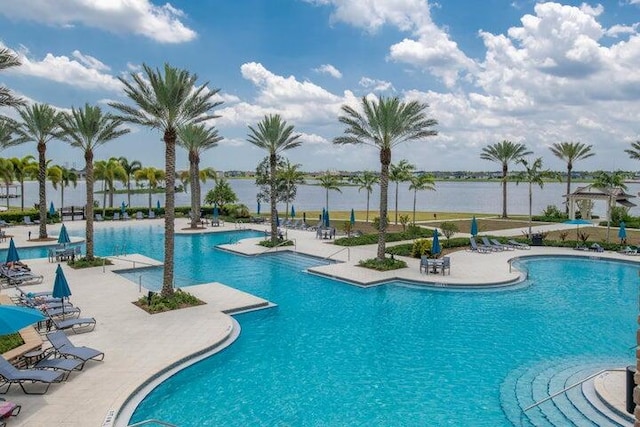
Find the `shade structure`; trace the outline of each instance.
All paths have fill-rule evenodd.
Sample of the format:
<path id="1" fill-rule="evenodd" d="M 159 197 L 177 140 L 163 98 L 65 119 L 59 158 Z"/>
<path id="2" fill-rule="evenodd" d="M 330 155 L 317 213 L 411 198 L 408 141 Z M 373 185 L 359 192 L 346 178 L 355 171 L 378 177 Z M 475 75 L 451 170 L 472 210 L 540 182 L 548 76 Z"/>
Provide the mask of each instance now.
<path id="1" fill-rule="evenodd" d="M 126 205 L 124 201 L 122 201 L 121 206 L 121 213 L 124 214 L 126 210 Z"/>
<path id="2" fill-rule="evenodd" d="M 324 207 L 323 206 L 322 213 L 320 218 L 321 220 L 323 226 L 326 220 L 326 212 Z"/>
<path id="3" fill-rule="evenodd" d="M 214 206 L 213 213 L 214 220 L 215 218 L 216 220 L 219 215 L 219 210 L 217 206 Z"/>
<path id="4" fill-rule="evenodd" d="M 11 237 L 10 241 L 6 259 L 6 263 L 14 262 L 18 262 L 20 259 L 17 249 L 13 240 Z"/>
<path id="5" fill-rule="evenodd" d="M 350 224 L 352 227 L 355 223 L 355 213 L 353 208 L 351 209 L 350 218 Z"/>
<path id="6" fill-rule="evenodd" d="M 54 216 L 55 214 L 55 208 L 53 202 L 50 203 L 49 212 L 50 216 Z"/>
<path id="7" fill-rule="evenodd" d="M 58 240 L 58 243 L 65 245 L 69 243 L 70 243 L 70 238 L 67 231 L 66 226 L 63 224 L 61 228 Z"/>
<path id="8" fill-rule="evenodd" d="M 28 326 L 40 321 L 45 320 L 45 316 L 39 310 L 35 309 L 10 305 L 0 305 L 0 335 L 5 335 L 14 333 Z"/>
<path id="9" fill-rule="evenodd" d="M 434 230 L 432 245 L 431 252 L 432 255 L 437 255 L 442 252 L 441 251 L 441 246 L 439 242 L 439 234 L 437 229 Z"/>
<path id="10" fill-rule="evenodd" d="M 627 235 L 626 231 L 626 227 L 624 221 L 621 221 L 619 226 L 618 235 L 618 236 L 621 240 L 622 241 L 626 239 Z"/>
<path id="11" fill-rule="evenodd" d="M 576 234 L 576 240 L 579 240 L 579 226 L 582 225 L 589 225 L 593 224 L 589 221 L 582 219 L 571 219 L 573 220 L 564 221 L 564 224 L 570 224 L 577 225 Z"/>
<path id="12" fill-rule="evenodd" d="M 259 200 L 257 202 L 257 215 L 260 215 L 261 209 L 261 204 Z"/>
<path id="13" fill-rule="evenodd" d="M 470 233 L 472 236 L 476 236 L 478 233 L 478 226 L 477 221 L 475 216 L 473 216 L 471 223 Z"/>
<path id="14" fill-rule="evenodd" d="M 67 281 L 60 264 L 58 264 L 56 271 L 53 289 L 52 293 L 52 297 L 61 299 L 63 303 L 62 306 L 62 311 L 64 315 L 64 298 L 68 298 L 72 294 Z"/>
<path id="15" fill-rule="evenodd" d="M 157 209 L 161 209 L 161 205 L 159 200 L 157 200 L 157 204 L 156 205 Z"/>
<path id="16" fill-rule="evenodd" d="M 295 218 L 296 214 L 294 205 L 292 205 L 291 208 L 291 218 Z"/>
<path id="17" fill-rule="evenodd" d="M 276 226 L 279 227 L 280 227 L 280 221 L 279 216 L 276 210 Z"/>
<path id="18" fill-rule="evenodd" d="M 325 218 L 324 223 L 325 227 L 330 227 L 330 220 L 328 208 L 325 212 Z"/>

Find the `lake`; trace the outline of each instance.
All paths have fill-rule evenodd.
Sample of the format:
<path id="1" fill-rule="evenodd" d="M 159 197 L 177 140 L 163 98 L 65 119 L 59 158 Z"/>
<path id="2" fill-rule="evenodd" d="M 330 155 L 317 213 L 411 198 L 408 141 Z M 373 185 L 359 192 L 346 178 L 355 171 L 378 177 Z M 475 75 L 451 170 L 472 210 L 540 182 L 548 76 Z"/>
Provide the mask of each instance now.
<path id="1" fill-rule="evenodd" d="M 456 212 L 501 213 L 502 193 L 501 184 L 497 182 L 481 182 L 437 181 L 435 191 L 418 191 L 416 211 L 449 211 Z M 366 191 L 359 192 L 356 186 L 341 187 L 342 192 L 329 191 L 329 209 L 335 211 L 362 210 L 366 210 Z M 533 214 L 539 214 L 549 205 L 554 204 L 563 210 L 563 205 L 566 183 L 546 183 L 544 188 L 534 187 L 533 194 Z M 299 185 L 294 205 L 298 214 L 308 210 L 322 210 L 325 202 L 325 189 L 316 185 Z M 528 184 L 508 183 L 508 214 L 528 214 Z M 230 184 L 241 202 L 247 205 L 252 212 L 256 210 L 256 196 L 257 190 L 253 180 L 243 179 L 229 179 Z M 80 180 L 76 188 L 70 187 L 65 188 L 65 206 L 73 205 L 80 206 L 85 204 L 85 182 Z M 413 206 L 413 192 L 408 189 L 408 183 L 400 183 L 398 203 L 400 210 L 412 211 Z M 25 207 L 32 206 L 37 202 L 38 187 L 36 182 L 26 182 L 25 187 Z M 60 192 L 47 183 L 47 204 L 52 200 L 56 208 L 60 208 Z M 148 194 L 131 194 L 131 205 L 145 208 L 148 204 Z M 185 192 L 176 193 L 176 205 L 185 206 L 190 204 L 190 194 Z M 370 199 L 370 208 L 373 212 L 378 209 L 379 199 L 379 189 L 376 185 Z M 390 216 L 395 207 L 395 183 L 391 183 L 389 190 L 389 204 Z M 606 212 L 606 203 L 597 201 L 593 210 L 596 215 L 604 216 Z M 640 183 L 629 183 L 627 193 L 637 195 L 640 190 Z M 126 194 L 115 194 L 114 205 L 118 206 L 127 199 Z M 158 200 L 164 206 L 164 193 L 152 195 L 154 208 Z M 203 187 L 202 196 L 213 187 L 213 181 L 208 181 Z M 9 200 L 11 206 L 20 206 L 20 198 L 14 198 Z M 630 210 L 632 215 L 640 215 L 640 209 L 636 206 Z M 102 207 L 103 194 L 96 194 L 95 198 Z M 261 212 L 268 211 L 268 206 L 263 202 Z M 0 206 L 6 206 L 6 200 L 0 200 Z M 572 184 L 572 189 L 586 184 Z M 97 184 L 96 189 L 101 188 L 101 184 Z M 284 204 L 278 208 L 284 210 Z"/>

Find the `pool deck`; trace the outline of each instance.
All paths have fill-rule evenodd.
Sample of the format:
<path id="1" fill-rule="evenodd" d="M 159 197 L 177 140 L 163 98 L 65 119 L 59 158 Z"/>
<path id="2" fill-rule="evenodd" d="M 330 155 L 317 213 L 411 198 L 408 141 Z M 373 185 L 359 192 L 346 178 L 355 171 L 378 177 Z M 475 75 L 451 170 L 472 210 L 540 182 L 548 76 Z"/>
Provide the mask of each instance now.
<path id="1" fill-rule="evenodd" d="M 45 395 L 24 395 L 18 386 L 13 386 L 4 397 L 22 405 L 22 411 L 18 417 L 8 420 L 8 426 L 126 426 L 126 420 L 114 418 L 118 410 L 139 387 L 171 365 L 204 351 L 211 350 L 224 343 L 234 332 L 234 321 L 227 313 L 270 307 L 279 301 L 268 301 L 218 283 L 190 286 L 189 291 L 204 301 L 205 305 L 150 316 L 131 303 L 145 295 L 147 291 L 112 271 L 157 265 L 161 263 L 136 254 L 113 257 L 114 265 L 80 270 L 74 270 L 62 264 L 73 294 L 70 301 L 82 309 L 82 316 L 96 317 L 97 325 L 94 331 L 82 334 L 69 334 L 73 344 L 90 346 L 105 352 L 104 362 L 88 362 L 82 372 L 73 372 L 66 382 L 53 385 Z M 404 258 L 410 267 L 392 272 L 379 273 L 356 266 L 359 260 L 375 256 L 376 244 L 346 249 L 332 245 L 330 240 L 317 239 L 312 231 L 288 230 L 288 237 L 296 242 L 294 247 L 272 249 L 268 251 L 292 250 L 311 255 L 329 258 L 341 262 L 312 269 L 317 273 L 347 281 L 360 286 L 372 286 L 388 280 L 399 279 L 426 286 L 467 285 L 502 285 L 520 280 L 520 272 L 510 268 L 509 260 L 515 257 L 541 255 L 593 256 L 639 262 L 640 258 L 606 252 L 598 254 L 559 248 L 533 247 L 529 250 L 518 250 L 484 254 L 462 251 L 452 253 L 450 276 L 419 273 L 419 260 Z M 597 391 L 611 406 L 624 410 L 624 383 L 620 384 L 618 376 L 612 375 L 594 383 Z M 45 277 L 42 284 L 25 287 L 32 292 L 51 289 L 57 264 L 45 259 L 29 260 L 32 270 Z M 224 245 L 224 249 L 257 257 L 268 249 L 255 244 L 258 239 L 247 239 Z M 15 226 L 7 229 L 7 234 L 13 235 L 17 246 L 40 245 L 44 243 L 27 241 L 28 231 L 37 236 L 37 226 Z M 119 222 L 95 222 L 95 227 L 125 227 L 163 223 L 163 219 Z M 228 223 L 220 227 L 210 227 L 196 232 L 236 231 L 236 224 Z M 177 219 L 175 232 L 188 233 L 186 219 Z M 84 221 L 65 222 L 69 230 L 84 229 Z M 58 236 L 60 224 L 48 226 L 49 236 Z M 4 294 L 13 295 L 16 291 L 10 288 L 0 290 Z M 267 225 L 250 225 L 257 230 L 266 231 Z M 510 235 L 519 236 L 522 230 L 514 228 Z M 509 231 L 502 230 L 500 234 L 509 236 Z M 0 244 L 0 248 L 8 246 L 8 241 Z"/>

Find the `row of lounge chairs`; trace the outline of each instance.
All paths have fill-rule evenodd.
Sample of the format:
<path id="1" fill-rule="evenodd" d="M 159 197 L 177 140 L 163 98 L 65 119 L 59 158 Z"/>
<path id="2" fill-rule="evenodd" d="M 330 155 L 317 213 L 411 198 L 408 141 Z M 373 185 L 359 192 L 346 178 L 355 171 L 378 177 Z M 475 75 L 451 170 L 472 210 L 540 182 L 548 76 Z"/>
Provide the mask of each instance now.
<path id="1" fill-rule="evenodd" d="M 481 244 L 476 242 L 475 237 L 470 237 L 470 246 L 472 251 L 479 253 L 487 253 L 518 249 L 522 250 L 526 250 L 531 249 L 529 245 L 510 239 L 505 243 L 503 243 L 498 240 L 494 238 L 490 239 L 484 236 L 483 235 Z"/>
<path id="2" fill-rule="evenodd" d="M 34 273 L 24 264 L 17 262 L 15 263 L 4 263 L 0 264 L 0 279 L 8 285 L 11 286 L 15 286 L 23 284 L 34 284 L 41 283 L 45 277 Z"/>
<path id="3" fill-rule="evenodd" d="M 51 329 L 71 331 L 75 333 L 88 332 L 93 330 L 96 325 L 96 320 L 92 317 L 80 317 L 81 313 L 81 309 L 73 305 L 58 298 L 53 298 L 50 293 L 41 293 L 37 296 L 34 296 L 29 293 L 25 293 L 21 288 L 17 287 L 20 294 L 16 302 L 21 305 L 41 310 L 47 318 L 45 325 L 46 330 L 50 331 Z"/>
<path id="4" fill-rule="evenodd" d="M 130 220 L 131 218 L 127 212 L 121 213 L 117 211 L 113 211 L 113 220 Z M 137 211 L 135 215 L 135 219 L 140 220 L 145 219 L 143 212 Z M 95 221 L 103 221 L 106 219 L 99 213 L 95 213 Z M 149 210 L 147 218 L 150 219 L 155 219 L 156 217 L 155 211 Z"/>
<path id="5" fill-rule="evenodd" d="M 7 386 L 1 393 L 6 394 L 12 385 L 18 384 L 25 394 L 43 394 L 47 392 L 51 384 L 61 382 L 67 379 L 72 371 L 81 371 L 88 360 L 104 361 L 104 353 L 89 347 L 81 346 L 75 346 L 63 331 L 56 331 L 46 335 L 51 346 L 42 352 L 41 358 L 34 363 L 32 367 L 25 369 L 19 369 L 0 356 L 0 388 Z M 30 383 L 38 383 L 42 385 L 38 390 L 24 387 Z"/>

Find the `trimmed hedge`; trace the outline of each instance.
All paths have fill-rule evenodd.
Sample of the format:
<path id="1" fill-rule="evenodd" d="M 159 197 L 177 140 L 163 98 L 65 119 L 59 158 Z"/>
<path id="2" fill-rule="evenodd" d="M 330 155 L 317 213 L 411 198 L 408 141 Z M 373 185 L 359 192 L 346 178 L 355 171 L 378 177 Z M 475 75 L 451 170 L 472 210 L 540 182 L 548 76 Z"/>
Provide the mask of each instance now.
<path id="1" fill-rule="evenodd" d="M 386 253 L 400 256 L 413 257 L 413 249 L 414 243 L 407 243 L 393 246 L 386 249 Z M 442 248 L 450 248 L 465 247 L 469 246 L 469 238 L 453 238 L 451 239 L 441 239 L 440 242 Z"/>
<path id="2" fill-rule="evenodd" d="M 386 233 L 386 242 L 392 242 L 422 238 L 428 238 L 433 236 L 433 231 L 423 228 L 417 227 L 412 231 L 408 231 L 397 233 Z M 339 238 L 334 241 L 334 244 L 341 246 L 356 246 L 372 244 L 376 244 L 378 241 L 378 233 L 372 234 L 365 234 L 361 236 L 347 237 Z"/>

